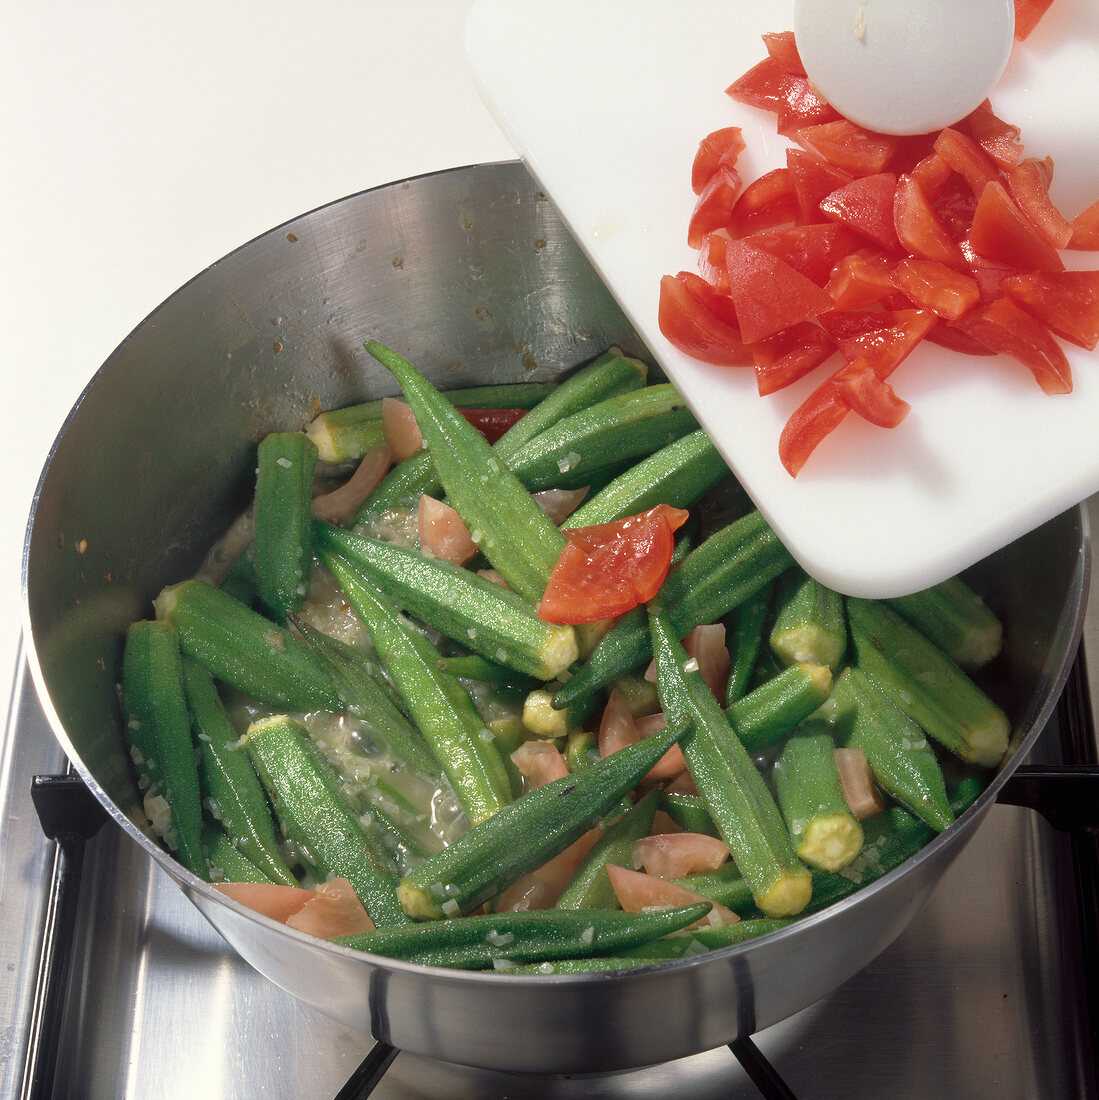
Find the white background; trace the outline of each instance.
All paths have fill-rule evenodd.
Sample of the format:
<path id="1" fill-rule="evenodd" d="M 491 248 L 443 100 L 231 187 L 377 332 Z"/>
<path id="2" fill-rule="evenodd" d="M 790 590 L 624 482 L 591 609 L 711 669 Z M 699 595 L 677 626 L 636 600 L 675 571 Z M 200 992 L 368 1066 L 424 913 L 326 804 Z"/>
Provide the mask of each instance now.
<path id="1" fill-rule="evenodd" d="M 474 89 L 462 46 L 466 0 L 133 0 L 0 0 L 0 309 L 0 382 L 5 413 L 0 439 L 0 505 L 7 519 L 0 529 L 0 675 L 4 704 L 20 641 L 20 566 L 26 519 L 39 473 L 65 417 L 90 377 L 134 326 L 183 283 L 232 249 L 291 217 L 361 189 L 432 170 L 514 156 Z"/>

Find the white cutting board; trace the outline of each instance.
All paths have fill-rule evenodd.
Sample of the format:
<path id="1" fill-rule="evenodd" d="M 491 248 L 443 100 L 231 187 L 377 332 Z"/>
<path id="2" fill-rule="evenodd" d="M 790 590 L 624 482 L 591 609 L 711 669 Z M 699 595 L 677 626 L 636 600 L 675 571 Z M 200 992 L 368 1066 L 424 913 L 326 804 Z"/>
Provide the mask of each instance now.
<path id="1" fill-rule="evenodd" d="M 693 203 L 689 169 L 700 138 L 720 126 L 741 125 L 748 145 L 737 166 L 747 180 L 784 163 L 786 140 L 777 136 L 773 116 L 736 103 L 723 93 L 732 81 L 766 55 L 760 35 L 793 28 L 793 0 L 557 0 L 543 5 L 516 0 L 475 0 L 467 20 L 467 54 L 486 102 L 517 153 L 554 202 L 638 331 L 701 421 L 710 429 L 732 469 L 799 562 L 822 582 L 849 594 L 876 597 L 907 593 L 951 576 L 1099 489 L 1099 356 L 1065 344 L 1075 377 L 1072 395 L 1046 397 L 1023 366 L 1005 357 L 966 357 L 929 345 L 919 347 L 890 379 L 913 409 L 898 429 L 880 430 L 850 415 L 793 479 L 778 462 L 777 441 L 786 418 L 835 363 L 768 399 L 759 397 L 750 368 L 719 368 L 696 363 L 674 349 L 658 332 L 657 309 L 660 276 L 696 266 L 684 234 Z M 1055 158 L 1054 198 L 1069 217 L 1099 198 L 1099 6 L 1092 0 L 1058 0 L 1026 44 L 1018 44 L 991 102 L 1001 117 L 1022 127 L 1027 154 Z M 1099 267 L 1099 254 L 1068 255 L 1070 267 Z"/>

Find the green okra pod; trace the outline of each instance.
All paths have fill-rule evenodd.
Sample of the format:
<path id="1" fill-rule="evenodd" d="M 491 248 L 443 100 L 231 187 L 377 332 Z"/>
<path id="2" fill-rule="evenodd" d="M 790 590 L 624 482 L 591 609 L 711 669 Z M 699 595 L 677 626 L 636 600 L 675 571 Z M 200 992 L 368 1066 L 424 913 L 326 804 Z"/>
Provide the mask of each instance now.
<path id="1" fill-rule="evenodd" d="M 237 848 L 223 831 L 212 823 L 204 823 L 202 833 L 204 847 L 206 854 L 210 882 L 243 882 L 270 883 L 274 881 L 262 871 Z M 296 881 L 286 885 L 297 885 Z"/>
<path id="2" fill-rule="evenodd" d="M 206 670 L 188 657 L 183 661 L 183 683 L 198 745 L 200 782 L 205 806 L 235 847 L 272 881 L 293 886 L 298 884 L 280 849 L 268 801 L 251 761 L 240 745 L 240 738 L 223 705 L 216 686 Z"/>
<path id="3" fill-rule="evenodd" d="M 724 713 L 696 667 L 692 667 L 666 615 L 651 605 L 649 611 L 657 670 L 657 681 L 665 713 L 671 723 L 689 720 L 693 726 L 681 743 L 688 767 L 736 864 L 750 885 L 758 907 L 769 917 L 791 916 L 801 911 L 810 900 L 811 876 L 793 851 L 784 821 L 765 780 L 731 728 Z"/>
<path id="4" fill-rule="evenodd" d="M 726 716 L 746 749 L 754 755 L 768 750 L 828 700 L 833 684 L 832 674 L 826 666 L 807 662 L 789 666 L 737 699 L 726 708 Z"/>
<path id="5" fill-rule="evenodd" d="M 210 584 L 196 578 L 163 588 L 154 602 L 157 618 L 172 625 L 177 630 L 181 650 L 208 670 L 215 678 L 273 708 L 300 711 L 340 709 L 340 697 L 324 665 L 299 638 Z"/>
<path id="6" fill-rule="evenodd" d="M 389 856 L 360 825 L 357 812 L 348 799 L 337 776 L 300 722 L 280 714 L 252 722 L 244 736 L 244 745 L 271 798 L 283 829 L 324 877 L 346 877 L 374 923 L 380 927 L 403 924 L 409 922 L 397 900 L 395 870 Z"/>
<path id="7" fill-rule="evenodd" d="M 398 893 L 407 913 L 421 920 L 466 914 L 554 856 L 598 822 L 625 794 L 632 790 L 662 755 L 683 736 L 684 727 L 665 729 L 642 741 L 619 750 L 587 768 L 534 789 L 474 827 L 403 878 Z"/>
<path id="8" fill-rule="evenodd" d="M 483 821 L 511 801 L 510 780 L 491 734 L 459 680 L 441 670 L 439 653 L 424 635 L 418 633 L 377 588 L 364 581 L 345 559 L 323 544 L 317 551 L 324 565 L 331 571 L 369 633 L 377 651 L 408 708 L 412 718 L 431 749 L 472 823 Z"/>
<path id="9" fill-rule="evenodd" d="M 997 656 L 1003 645 L 1003 626 L 999 619 L 978 594 L 959 577 L 953 577 L 936 585 L 909 595 L 888 599 L 887 603 L 965 670 L 973 670 L 981 667 Z"/>
<path id="10" fill-rule="evenodd" d="M 144 620 L 132 624 L 127 630 L 122 661 L 121 695 L 125 733 L 144 797 L 144 804 L 154 828 L 181 863 L 199 877 L 207 878 L 208 872 L 202 844 L 202 820 L 200 787 L 190 718 L 184 693 L 182 664 L 177 633 L 166 623 Z"/>
<path id="11" fill-rule="evenodd" d="M 379 929 L 335 941 L 355 949 L 426 965 L 473 969 L 493 967 L 504 960 L 527 963 L 593 955 L 628 949 L 658 938 L 688 926 L 704 916 L 709 906 L 700 904 L 643 913 L 588 910 L 535 910 L 470 916 L 460 920 L 433 920 L 401 929 Z"/>
<path id="12" fill-rule="evenodd" d="M 285 623 L 286 613 L 300 609 L 307 593 L 312 557 L 312 519 L 310 512 L 312 480 L 317 458 L 316 447 L 303 433 L 270 433 L 259 444 L 254 513 L 254 554 L 257 589 L 260 601 L 277 622 Z"/>
<path id="13" fill-rule="evenodd" d="M 728 617 L 727 634 L 730 664 L 726 696 L 727 703 L 731 704 L 749 691 L 763 642 L 765 623 L 770 612 L 774 583 L 769 582 L 733 610 Z"/>
<path id="14" fill-rule="evenodd" d="M 798 571 L 785 576 L 777 602 L 776 616 L 770 635 L 770 647 L 784 664 L 811 662 L 837 670 L 847 649 L 847 634 L 842 595 Z"/>
<path id="15" fill-rule="evenodd" d="M 966 761 L 988 767 L 997 766 L 1006 751 L 1011 725 L 1002 710 L 939 648 L 882 601 L 847 598 L 847 612 L 858 665 L 890 698 L 940 744 Z"/>

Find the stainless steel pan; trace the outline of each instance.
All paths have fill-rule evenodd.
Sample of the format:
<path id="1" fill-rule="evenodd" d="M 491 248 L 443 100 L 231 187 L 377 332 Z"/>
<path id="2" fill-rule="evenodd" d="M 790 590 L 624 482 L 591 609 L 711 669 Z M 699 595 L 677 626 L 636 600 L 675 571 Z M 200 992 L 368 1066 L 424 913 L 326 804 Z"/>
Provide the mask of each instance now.
<path id="1" fill-rule="evenodd" d="M 896 871 L 844 902 L 772 936 L 701 956 L 617 974 L 527 977 L 435 970 L 369 957 L 288 930 L 227 901 L 170 859 L 147 833 L 119 724 L 115 687 L 122 634 L 129 621 L 149 614 L 151 599 L 163 584 L 189 574 L 248 497 L 254 445 L 269 430 L 299 428 L 314 411 L 396 391 L 391 379 L 361 349 L 370 336 L 389 342 L 445 386 L 504 380 L 548 379 L 614 344 L 645 357 L 645 350 L 546 199 L 517 162 L 440 172 L 352 196 L 274 229 L 203 271 L 139 325 L 95 375 L 63 427 L 44 470 L 29 521 L 24 562 L 25 616 L 33 676 L 54 730 L 83 778 L 123 830 L 158 863 L 242 956 L 273 981 L 344 1024 L 405 1049 L 458 1063 L 530 1072 L 602 1071 L 655 1063 L 715 1047 L 795 1013 L 864 967 L 911 922 L 1045 722 L 1078 642 L 1088 577 L 1088 538 L 1083 510 L 1071 510 L 975 568 L 971 578 L 1008 624 L 1007 650 L 993 688 L 1015 722 L 1012 753 L 986 793 L 955 826 Z"/>

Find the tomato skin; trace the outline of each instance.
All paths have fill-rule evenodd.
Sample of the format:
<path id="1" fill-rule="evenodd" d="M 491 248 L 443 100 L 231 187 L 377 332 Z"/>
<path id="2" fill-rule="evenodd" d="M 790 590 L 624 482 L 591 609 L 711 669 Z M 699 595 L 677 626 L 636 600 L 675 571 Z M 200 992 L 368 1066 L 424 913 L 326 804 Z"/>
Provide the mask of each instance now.
<path id="1" fill-rule="evenodd" d="M 909 404 L 898 397 L 890 384 L 880 377 L 865 359 L 858 359 L 844 365 L 835 372 L 831 379 L 844 403 L 853 411 L 871 423 L 884 428 L 895 428 L 906 416 L 910 410 Z"/>
<path id="2" fill-rule="evenodd" d="M 779 444 L 779 455 L 781 463 L 792 477 L 796 477 L 818 445 L 838 427 L 850 410 L 830 376 L 816 388 L 789 417 L 780 435 Z"/>
<path id="3" fill-rule="evenodd" d="M 969 243 L 976 252 L 987 258 L 1024 270 L 1056 271 L 1064 269 L 1064 264 L 1057 251 L 1043 239 L 1034 225 L 1020 210 L 1001 183 L 993 182 L 986 186 L 978 201 L 969 235 Z"/>
<path id="4" fill-rule="evenodd" d="M 833 307 L 832 299 L 822 288 L 774 255 L 752 246 L 749 241 L 733 241 L 727 251 L 727 265 L 731 297 L 736 308 L 742 338 L 748 343 L 754 343 L 794 324 L 808 320 Z"/>
<path id="5" fill-rule="evenodd" d="M 707 233 L 731 224 L 733 210 L 742 191 L 742 180 L 736 169 L 728 165 L 720 165 L 702 188 L 688 224 L 687 241 L 691 248 L 698 249 Z"/>
<path id="6" fill-rule="evenodd" d="M 1059 250 L 1068 247 L 1073 233 L 1072 225 L 1057 208 L 1051 200 L 1048 189 L 1052 176 L 1052 161 L 1048 157 L 1043 160 L 1028 157 L 1009 171 L 1007 178 L 1009 193 L 1023 213 L 1050 247 Z"/>
<path id="7" fill-rule="evenodd" d="M 692 296 L 716 318 L 736 330 L 738 326 L 735 308 L 728 294 L 727 285 L 724 290 L 710 284 L 707 280 L 692 272 L 682 271 L 677 274 L 677 278 L 681 281 Z"/>
<path id="8" fill-rule="evenodd" d="M 922 193 L 932 202 L 954 174 L 954 169 L 937 153 L 933 152 L 916 163 L 908 174 L 919 186 Z"/>
<path id="9" fill-rule="evenodd" d="M 791 75 L 785 97 L 778 109 L 777 128 L 779 133 L 785 135 L 807 126 L 826 123 L 838 120 L 842 117 L 812 86 L 807 77 Z"/>
<path id="10" fill-rule="evenodd" d="M 965 314 L 979 302 L 981 297 L 979 285 L 975 279 L 936 261 L 906 257 L 897 264 L 891 277 L 893 285 L 904 294 L 919 308 L 928 309 L 949 320 L 955 320 Z"/>
<path id="11" fill-rule="evenodd" d="M 835 352 L 835 341 L 818 325 L 808 321 L 796 324 L 752 345 L 758 392 L 762 397 L 777 392 L 808 374 Z"/>
<path id="12" fill-rule="evenodd" d="M 934 142 L 934 151 L 947 165 L 964 178 L 973 194 L 979 197 L 987 184 L 998 179 L 997 167 L 974 139 L 958 130 L 948 127 L 941 130 Z"/>
<path id="13" fill-rule="evenodd" d="M 1009 297 L 1063 338 L 1088 350 L 1094 350 L 1099 342 L 1099 271 L 1036 272 L 1013 275 L 1004 281 L 1003 288 Z"/>
<path id="14" fill-rule="evenodd" d="M 797 47 L 793 31 L 763 33 L 762 39 L 769 55 L 785 72 L 798 76 L 807 76 L 806 72 Z"/>
<path id="15" fill-rule="evenodd" d="M 903 176 L 898 180 L 894 206 L 894 221 L 899 242 L 908 253 L 958 267 L 964 265 L 964 257 L 959 247 L 947 231 L 919 186 L 911 176 Z"/>
<path id="16" fill-rule="evenodd" d="M 458 409 L 459 413 L 478 430 L 488 442 L 494 443 L 528 411 L 522 408 L 481 408 L 467 407 Z"/>
<path id="17" fill-rule="evenodd" d="M 746 350 L 739 331 L 710 312 L 688 288 L 683 279 L 669 275 L 661 278 L 658 311 L 658 322 L 661 333 L 677 348 L 696 359 L 718 366 L 745 366 L 753 364 L 750 353 Z"/>
<path id="18" fill-rule="evenodd" d="M 820 210 L 827 216 L 851 228 L 887 250 L 896 250 L 899 244 L 895 227 L 893 213 L 897 179 L 893 173 L 885 172 L 859 178 L 831 193 L 819 203 Z"/>
<path id="19" fill-rule="evenodd" d="M 742 237 L 755 231 L 794 221 L 797 214 L 797 202 L 787 168 L 778 168 L 764 174 L 746 186 L 735 203 L 726 224 L 734 237 Z"/>
<path id="20" fill-rule="evenodd" d="M 700 194 L 710 180 L 722 166 L 733 168 L 745 145 L 741 128 L 736 126 L 729 126 L 712 132 L 700 141 L 692 166 L 691 179 L 692 189 L 696 195 Z"/>
<path id="21" fill-rule="evenodd" d="M 1020 161 L 1023 151 L 1020 127 L 1005 122 L 994 114 L 987 100 L 957 124 L 959 129 L 966 133 L 976 141 L 1000 169 L 1008 170 Z"/>
<path id="22" fill-rule="evenodd" d="M 1028 368 L 1044 392 L 1053 395 L 1070 393 L 1072 389 L 1071 369 L 1064 353 L 1046 326 L 1025 311 L 1009 298 L 1003 297 L 981 307 L 956 323 L 962 330 L 978 340 L 991 350 L 1014 358 Z"/>
<path id="23" fill-rule="evenodd" d="M 726 94 L 735 100 L 760 109 L 778 113 L 781 104 L 785 102 L 790 88 L 795 84 L 798 74 L 791 74 L 772 56 L 768 56 L 750 69 L 726 88 Z"/>
<path id="24" fill-rule="evenodd" d="M 623 613 L 655 596 L 668 572 L 674 547 L 674 531 L 686 521 L 688 512 L 661 504 L 641 514 L 609 523 L 564 530 L 566 545 L 553 571 L 538 610 L 539 617 L 548 622 L 574 624 L 603 620 Z"/>

